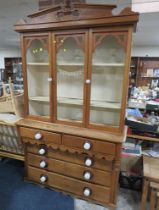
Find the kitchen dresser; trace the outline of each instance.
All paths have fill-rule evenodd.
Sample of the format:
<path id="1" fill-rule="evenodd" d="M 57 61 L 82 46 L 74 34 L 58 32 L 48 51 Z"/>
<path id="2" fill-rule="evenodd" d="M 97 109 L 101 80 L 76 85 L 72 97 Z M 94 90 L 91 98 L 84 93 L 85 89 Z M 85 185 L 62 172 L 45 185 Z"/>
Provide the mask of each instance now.
<path id="1" fill-rule="evenodd" d="M 126 129 L 124 125 L 124 119 L 127 96 L 128 78 L 130 60 L 131 42 L 132 33 L 138 20 L 138 13 L 132 12 L 129 8 L 125 9 L 115 16 L 112 11 L 117 6 L 113 5 L 73 4 L 65 0 L 65 4 L 40 11 L 29 16 L 25 19 L 19 20 L 15 26 L 15 30 L 21 34 L 22 63 L 24 79 L 25 109 L 25 118 L 18 122 L 17 125 L 20 137 L 25 146 L 25 155 L 26 179 L 50 188 L 61 191 L 82 199 L 115 209 L 116 205 L 118 179 L 120 168 L 120 156 L 122 144 L 125 140 L 126 136 Z"/>

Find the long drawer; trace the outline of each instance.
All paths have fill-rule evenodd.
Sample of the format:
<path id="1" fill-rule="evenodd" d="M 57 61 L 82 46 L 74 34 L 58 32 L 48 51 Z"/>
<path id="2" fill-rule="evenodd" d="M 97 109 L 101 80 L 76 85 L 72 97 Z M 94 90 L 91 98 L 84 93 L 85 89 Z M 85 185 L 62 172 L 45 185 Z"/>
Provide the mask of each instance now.
<path id="1" fill-rule="evenodd" d="M 74 163 L 84 166 L 86 166 L 85 162 L 88 158 L 92 160 L 92 165 L 89 167 L 102 170 L 107 171 L 112 171 L 113 167 L 113 161 L 110 161 L 102 159 L 96 159 L 91 157 L 91 158 L 86 154 L 72 154 L 67 152 L 59 151 L 60 150 L 46 149 L 48 148 L 42 145 L 36 146 L 38 145 L 27 145 L 27 152 L 29 152 L 35 154 L 39 154 L 40 147 L 41 148 L 45 148 L 46 152 L 44 155 L 50 158 L 53 158 L 58 160 L 62 160 L 67 162 Z"/>
<path id="2" fill-rule="evenodd" d="M 115 156 L 116 150 L 116 145 L 114 143 L 106 142 L 95 140 L 93 140 L 81 137 L 68 135 L 63 135 L 62 138 L 62 144 L 63 144 L 70 147 L 75 148 L 83 149 L 85 151 L 90 151 L 94 152 L 107 154 Z"/>
<path id="3" fill-rule="evenodd" d="M 46 179 L 45 185 L 48 186 L 56 188 L 62 190 L 66 192 L 72 193 L 81 197 L 105 203 L 108 203 L 110 199 L 110 188 L 96 185 L 85 182 L 80 181 L 72 178 L 70 178 L 60 175 L 50 172 L 43 171 L 43 170 L 28 166 L 28 179 L 36 182 L 41 183 L 40 178 L 45 175 Z M 89 189 L 91 193 L 90 194 L 89 196 L 84 195 L 84 191 L 87 189 Z"/>
<path id="4" fill-rule="evenodd" d="M 74 178 L 81 179 L 79 180 L 87 181 L 92 183 L 99 184 L 105 186 L 111 186 L 111 172 L 102 171 L 95 169 L 90 168 L 67 162 L 53 159 L 51 158 L 47 158 L 32 154 L 29 153 L 27 156 L 27 163 L 32 166 L 43 168 L 49 171 L 53 172 L 67 176 Z"/>
<path id="5" fill-rule="evenodd" d="M 36 143 L 43 144 L 41 143 L 46 144 L 50 144 L 52 143 L 57 144 L 61 144 L 61 135 L 59 134 L 46 131 L 42 130 L 33 129 L 22 127 L 21 126 L 19 130 L 20 132 L 20 137 L 21 135 L 23 142 L 24 140 L 24 143 L 26 138 L 28 142 L 28 139 L 31 139 L 31 141 L 35 141 Z"/>

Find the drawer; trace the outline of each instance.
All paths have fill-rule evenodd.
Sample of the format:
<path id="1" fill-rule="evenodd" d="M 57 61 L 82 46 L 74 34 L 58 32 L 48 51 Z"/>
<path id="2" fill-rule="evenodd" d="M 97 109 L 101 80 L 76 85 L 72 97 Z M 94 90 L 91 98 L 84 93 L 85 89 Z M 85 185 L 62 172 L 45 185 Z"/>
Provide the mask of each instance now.
<path id="1" fill-rule="evenodd" d="M 116 151 L 116 145 L 114 143 L 106 142 L 95 140 L 93 140 L 81 137 L 74 136 L 68 135 L 63 135 L 62 138 L 62 143 L 67 146 L 74 148 L 79 148 L 84 150 L 85 151 L 90 151 L 94 152 L 107 154 L 111 155 L 115 155 Z"/>
<path id="2" fill-rule="evenodd" d="M 20 136 L 21 136 L 23 141 L 25 142 L 25 138 L 29 139 L 34 140 L 40 144 L 42 143 L 46 143 L 50 144 L 53 143 L 57 144 L 61 144 L 61 135 L 56 133 L 49 132 L 41 130 L 28 128 L 20 127 Z"/>
<path id="3" fill-rule="evenodd" d="M 106 171 L 112 171 L 113 167 L 113 161 L 109 161 L 102 159 L 97 159 L 90 157 L 86 154 L 73 154 L 66 152 L 50 149 L 49 148 L 47 156 L 56 159 L 61 160 L 72 163 L 78 164 L 83 166 L 87 166 L 89 165 L 86 165 L 86 160 L 90 159 L 92 162 L 92 164 L 90 166 L 92 168 L 94 168 Z"/>
<path id="4" fill-rule="evenodd" d="M 29 165 L 36 167 L 40 167 L 49 171 L 53 172 L 70 177 L 79 179 L 83 181 L 86 181 L 104 186 L 111 186 L 111 174 L 110 172 L 102 171 L 99 170 L 86 167 L 75 164 L 49 158 L 41 157 L 36 155 L 30 154 L 28 154 L 28 158 L 27 161 Z"/>
<path id="5" fill-rule="evenodd" d="M 39 154 L 39 152 L 40 148 L 44 148 L 46 151 L 45 155 L 47 155 L 47 157 L 53 158 L 58 160 L 62 160 L 68 162 L 78 164 L 84 166 L 86 166 L 85 162 L 89 157 L 92 161 L 92 165 L 89 167 L 107 171 L 112 171 L 113 165 L 113 161 L 108 161 L 103 159 L 99 159 L 91 158 L 86 154 L 72 154 L 70 153 L 57 150 L 54 150 L 50 148 L 47 151 L 47 147 L 46 149 L 45 145 L 38 145 L 40 146 L 34 145 L 27 145 L 27 152 L 29 152 L 35 154 Z"/>
<path id="6" fill-rule="evenodd" d="M 36 182 L 41 183 L 40 179 L 41 180 L 43 181 L 41 182 L 47 186 L 54 187 L 63 191 L 68 192 L 86 199 L 94 200 L 99 202 L 108 203 L 110 199 L 110 188 L 96 185 L 85 182 L 80 181 L 76 179 L 70 178 L 60 175 L 51 172 L 47 172 L 43 170 L 37 169 L 33 167 L 28 167 L 28 179 Z M 88 193 L 89 190 L 90 193 Z"/>
<path id="7" fill-rule="evenodd" d="M 46 145 L 44 144 L 35 145 L 31 144 L 28 144 L 26 147 L 26 152 L 28 153 L 32 153 L 37 155 L 46 156 L 48 152 L 48 149 Z M 43 150 L 43 152 L 40 151 Z"/>

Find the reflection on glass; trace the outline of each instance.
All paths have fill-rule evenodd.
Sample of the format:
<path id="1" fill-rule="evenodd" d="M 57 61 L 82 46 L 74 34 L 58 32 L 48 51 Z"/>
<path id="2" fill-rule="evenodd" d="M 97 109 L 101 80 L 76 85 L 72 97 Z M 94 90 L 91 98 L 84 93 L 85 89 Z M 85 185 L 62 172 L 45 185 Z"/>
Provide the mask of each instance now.
<path id="1" fill-rule="evenodd" d="M 92 68 L 91 96 L 90 107 L 90 123 L 97 124 L 106 125 L 119 126 L 120 114 L 122 94 L 123 84 L 124 69 L 124 65 L 125 53 L 124 48 L 119 41 L 116 36 L 106 34 L 101 41 L 96 47 L 93 53 Z M 121 43 L 124 37 L 120 36 Z"/>
<path id="2" fill-rule="evenodd" d="M 49 85 L 48 81 L 49 73 L 49 62 L 48 57 L 47 42 L 47 38 L 41 40 L 37 39 L 36 39 L 28 41 L 29 45 L 27 49 L 26 61 L 27 69 L 28 92 L 29 108 L 29 114 L 32 115 L 45 116 L 49 117 Z"/>
<path id="3" fill-rule="evenodd" d="M 82 36 L 76 37 L 78 39 L 76 39 L 72 36 L 68 37 L 57 37 L 56 41 L 57 43 L 57 119 L 60 120 L 70 121 L 77 122 L 81 122 L 83 119 L 83 99 L 84 67 L 84 52 L 80 45 L 83 41 L 82 40 Z"/>

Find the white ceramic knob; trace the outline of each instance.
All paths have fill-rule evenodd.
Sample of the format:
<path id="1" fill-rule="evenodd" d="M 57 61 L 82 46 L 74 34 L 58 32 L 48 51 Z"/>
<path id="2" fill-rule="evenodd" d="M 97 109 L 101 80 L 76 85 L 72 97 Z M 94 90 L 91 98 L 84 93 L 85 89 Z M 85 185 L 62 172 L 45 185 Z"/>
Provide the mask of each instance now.
<path id="1" fill-rule="evenodd" d="M 42 134 L 40 133 L 36 133 L 34 137 L 35 137 L 36 140 L 40 140 L 42 138 Z"/>
<path id="2" fill-rule="evenodd" d="M 40 177 L 40 181 L 43 183 L 47 181 L 47 177 L 43 175 Z"/>
<path id="3" fill-rule="evenodd" d="M 52 82 L 52 78 L 50 76 L 48 79 L 48 82 Z"/>
<path id="4" fill-rule="evenodd" d="M 40 163 L 40 167 L 43 168 L 45 168 L 47 164 L 43 159 Z"/>
<path id="5" fill-rule="evenodd" d="M 89 142 L 85 142 L 83 146 L 84 149 L 86 150 L 90 150 L 91 148 L 91 143 Z"/>
<path id="6" fill-rule="evenodd" d="M 87 79 L 86 82 L 86 84 L 90 84 L 91 82 L 91 80 Z"/>
<path id="7" fill-rule="evenodd" d="M 90 158 L 87 158 L 85 161 L 85 165 L 87 166 L 91 166 L 93 162 L 92 161 Z"/>
<path id="8" fill-rule="evenodd" d="M 84 196 L 89 197 L 91 194 L 91 189 L 87 188 L 85 188 L 83 192 Z"/>
<path id="9" fill-rule="evenodd" d="M 40 150 L 39 148 L 39 153 L 40 155 L 44 155 L 46 152 L 47 151 L 43 148 L 41 148 Z"/>
<path id="10" fill-rule="evenodd" d="M 86 171 L 83 176 L 85 180 L 90 180 L 92 176 L 91 172 Z"/>

